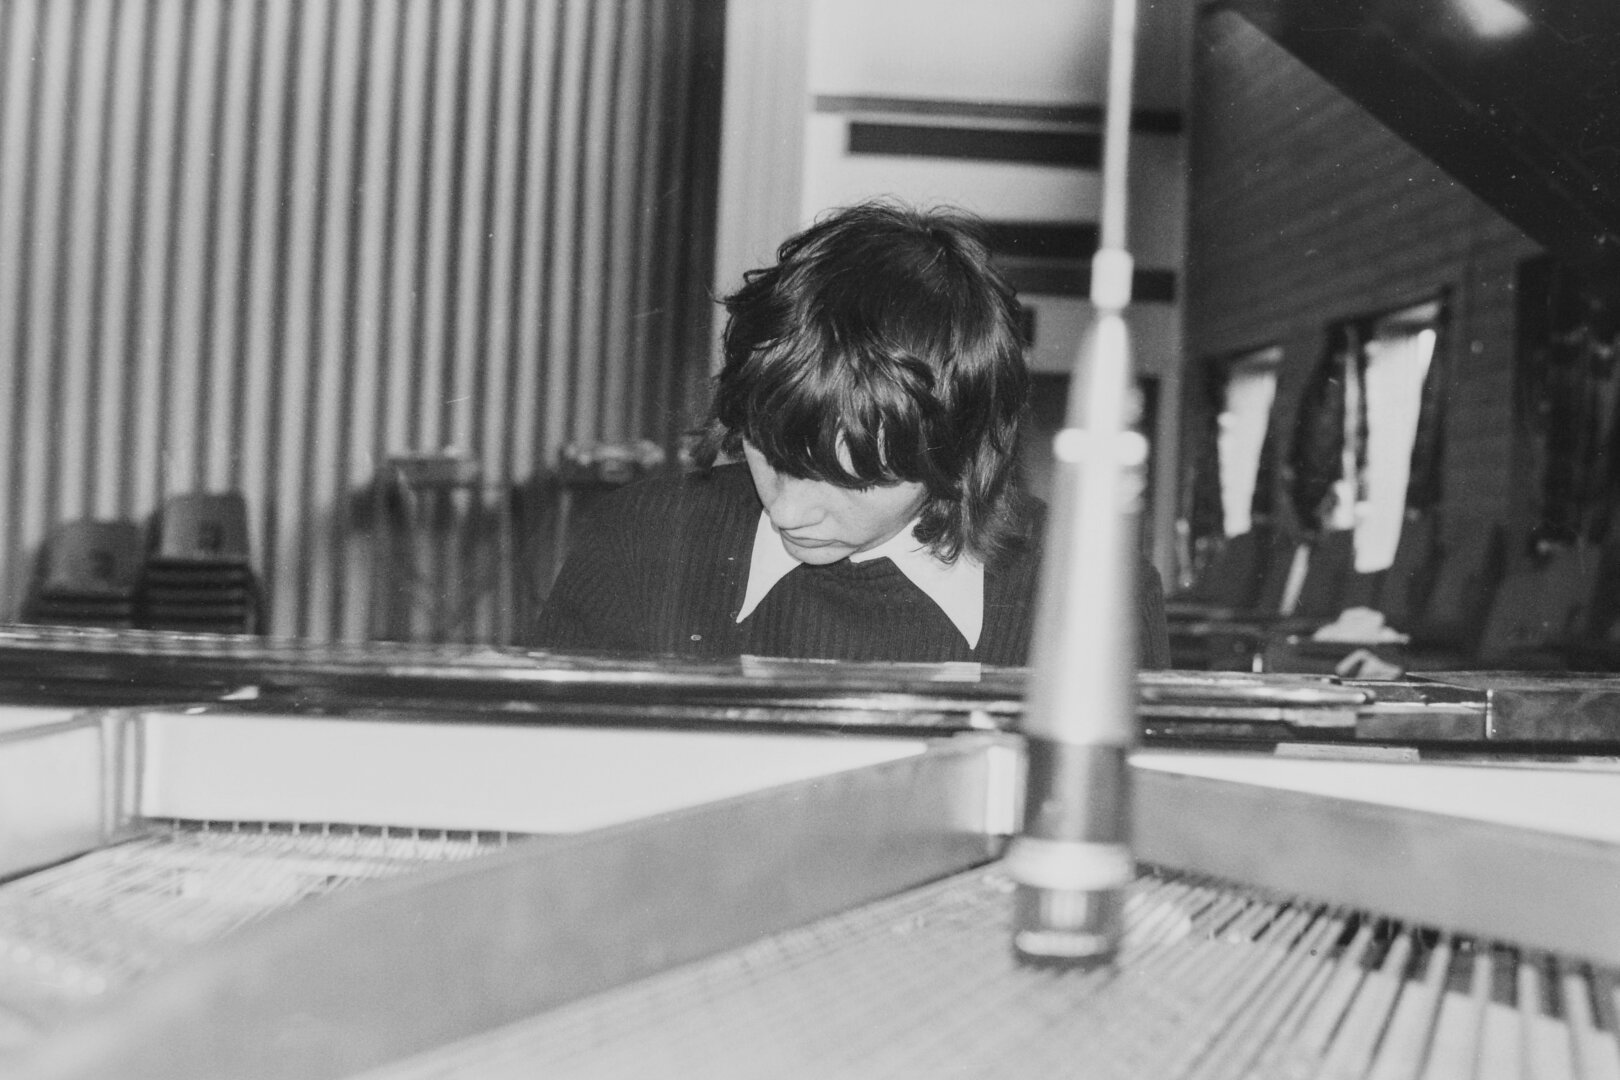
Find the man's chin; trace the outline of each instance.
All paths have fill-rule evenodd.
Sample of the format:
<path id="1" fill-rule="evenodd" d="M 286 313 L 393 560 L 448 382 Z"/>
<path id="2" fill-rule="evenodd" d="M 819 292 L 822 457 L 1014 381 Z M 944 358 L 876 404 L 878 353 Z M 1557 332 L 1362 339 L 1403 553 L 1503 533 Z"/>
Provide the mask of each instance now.
<path id="1" fill-rule="evenodd" d="M 784 545 L 789 554 L 799 562 L 810 565 L 828 565 L 845 559 L 852 553 L 850 549 L 842 545 L 832 545 L 809 547 L 798 547 L 789 542 Z"/>

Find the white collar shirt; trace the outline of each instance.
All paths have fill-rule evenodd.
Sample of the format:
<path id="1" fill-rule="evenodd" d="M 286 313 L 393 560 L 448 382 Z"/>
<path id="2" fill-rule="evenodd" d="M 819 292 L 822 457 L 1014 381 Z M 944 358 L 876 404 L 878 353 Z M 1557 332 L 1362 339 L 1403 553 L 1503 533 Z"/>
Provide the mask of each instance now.
<path id="1" fill-rule="evenodd" d="M 944 612 L 971 648 L 976 649 L 982 632 L 984 613 L 984 566 L 965 553 L 950 564 L 939 559 L 913 536 L 914 521 L 880 546 L 850 556 L 851 562 L 865 562 L 886 556 L 919 589 Z M 756 530 L 744 600 L 735 620 L 739 623 L 751 615 L 780 580 L 800 564 L 786 549 L 770 523 L 768 515 L 762 511 Z"/>

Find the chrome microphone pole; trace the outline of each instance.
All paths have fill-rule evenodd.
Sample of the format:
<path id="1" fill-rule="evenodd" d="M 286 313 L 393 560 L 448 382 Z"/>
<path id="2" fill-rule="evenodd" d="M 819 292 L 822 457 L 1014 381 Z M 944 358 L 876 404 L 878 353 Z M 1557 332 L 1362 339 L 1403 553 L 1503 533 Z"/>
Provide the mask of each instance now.
<path id="1" fill-rule="evenodd" d="M 1127 173 L 1136 31 L 1136 0 L 1114 0 L 1111 17 L 1099 243 L 1092 265 L 1090 297 L 1095 313 L 1077 354 L 1065 428 L 1054 440 L 1054 490 L 1046 540 L 1033 666 L 1024 724 L 1026 755 L 1024 817 L 1004 863 L 1015 884 L 1013 947 L 1028 962 L 1068 966 L 1106 963 L 1115 955 L 1124 929 L 1124 892 L 1136 873 L 1130 847 L 1130 778 L 1128 756 L 1136 736 L 1136 530 L 1147 452 L 1146 441 L 1126 423 L 1131 390 L 1131 361 L 1124 312 L 1130 301 L 1133 261 L 1126 249 Z"/>

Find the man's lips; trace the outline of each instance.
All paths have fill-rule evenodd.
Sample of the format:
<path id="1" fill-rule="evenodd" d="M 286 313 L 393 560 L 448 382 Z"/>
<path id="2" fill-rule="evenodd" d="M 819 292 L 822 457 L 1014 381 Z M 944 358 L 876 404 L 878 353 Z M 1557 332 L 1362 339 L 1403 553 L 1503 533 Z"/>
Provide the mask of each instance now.
<path id="1" fill-rule="evenodd" d="M 788 532 L 780 532 L 779 535 L 787 542 L 797 547 L 804 548 L 818 548 L 836 546 L 838 541 L 830 539 L 802 538 Z"/>

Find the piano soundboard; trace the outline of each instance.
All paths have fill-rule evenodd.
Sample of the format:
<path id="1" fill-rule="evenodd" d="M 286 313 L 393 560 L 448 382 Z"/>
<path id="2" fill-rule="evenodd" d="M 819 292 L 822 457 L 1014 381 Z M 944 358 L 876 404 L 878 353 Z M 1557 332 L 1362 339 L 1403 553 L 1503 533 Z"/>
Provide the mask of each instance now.
<path id="1" fill-rule="evenodd" d="M 1114 969 L 1092 974 L 1045 974 L 1018 966 L 1006 944 L 1010 881 L 991 868 L 951 878 L 372 1072 L 365 1080 L 444 1080 L 451 1077 L 585 1076 L 604 1079 L 656 1075 L 678 1077 L 1008 1077 L 1365 1078 L 1608 1077 L 1620 1075 L 1615 976 L 1610 969 L 1326 904 L 1268 897 L 1225 883 L 1165 872 L 1144 873 L 1129 895 L 1126 945 Z"/>

